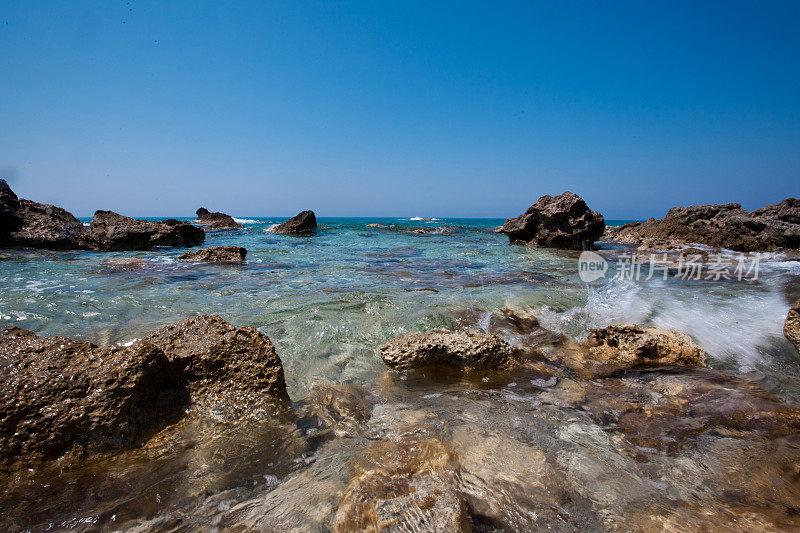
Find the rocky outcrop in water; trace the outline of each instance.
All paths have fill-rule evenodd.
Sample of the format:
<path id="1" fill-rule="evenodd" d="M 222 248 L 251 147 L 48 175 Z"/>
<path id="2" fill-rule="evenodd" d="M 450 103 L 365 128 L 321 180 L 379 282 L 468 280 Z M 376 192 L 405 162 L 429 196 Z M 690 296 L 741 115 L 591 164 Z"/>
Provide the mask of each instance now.
<path id="1" fill-rule="evenodd" d="M 208 230 L 240 229 L 244 227 L 233 219 L 234 218 L 224 213 L 218 212 L 211 212 L 202 206 L 196 212 L 199 223 L 205 225 Z"/>
<path id="2" fill-rule="evenodd" d="M 205 231 L 189 223 L 171 219 L 156 221 L 149 221 L 130 218 L 111 211 L 100 210 L 95 212 L 90 228 L 90 232 L 97 249 L 108 251 L 141 250 L 148 250 L 157 246 L 192 246 L 202 243 L 205 239 Z"/>
<path id="3" fill-rule="evenodd" d="M 161 329 L 127 347 L 101 347 L 63 337 L 40 338 L 31 332 L 10 326 L 0 334 L 0 378 L 5 384 L 0 394 L 0 453 L 5 463 L 55 459 L 71 451 L 79 456 L 133 445 L 183 417 L 188 409 L 202 414 L 228 418 L 259 413 L 289 402 L 281 361 L 268 337 L 251 327 L 237 328 L 216 316 L 205 315 L 185 320 Z"/>
<path id="4" fill-rule="evenodd" d="M 181 417 L 188 400 L 185 377 L 180 370 L 170 363 L 163 351 L 152 343 L 140 342 L 128 347 L 100 348 L 92 344 L 61 337 L 40 338 L 31 332 L 10 326 L 0 334 L 0 373 L 4 386 L 0 393 L 0 456 L 9 463 L 17 459 L 55 459 L 71 451 L 80 454 L 105 451 L 134 444 Z"/>
<path id="5" fill-rule="evenodd" d="M 244 261 L 247 253 L 246 248 L 237 246 L 221 246 L 219 247 L 214 247 L 188 251 L 179 256 L 179 260 L 190 262 L 207 262 L 230 263 L 240 263 Z"/>
<path id="6" fill-rule="evenodd" d="M 394 339 L 380 347 L 380 356 L 388 366 L 398 369 L 406 369 L 438 366 L 456 368 L 467 372 L 480 370 L 501 369 L 512 364 L 519 354 L 519 350 L 496 336 L 467 331 L 448 331 L 441 328 L 427 332 L 409 332 Z"/>
<path id="7" fill-rule="evenodd" d="M 11 233 L 19 229 L 21 222 L 19 215 L 20 203 L 17 195 L 13 192 L 4 179 L 0 179 L 0 245 L 4 245 L 11 241 Z"/>
<path id="8" fill-rule="evenodd" d="M 310 210 L 306 210 L 275 227 L 273 231 L 277 233 L 289 235 L 300 235 L 312 233 L 317 227 L 316 218 L 314 212 Z"/>
<path id="9" fill-rule="evenodd" d="M 793 343 L 796 349 L 800 352 L 800 300 L 798 300 L 788 312 L 784 325 L 783 331 L 786 338 Z"/>
<path id="10" fill-rule="evenodd" d="M 611 238 L 620 242 L 633 243 L 649 242 L 651 246 L 675 243 L 695 243 L 747 252 L 756 251 L 770 251 L 782 248 L 795 249 L 800 248 L 800 199 L 788 198 L 778 204 L 770 205 L 750 212 L 742 209 L 740 204 L 707 205 L 671 208 L 664 219 L 650 219 L 644 222 L 633 222 L 610 231 Z"/>
<path id="11" fill-rule="evenodd" d="M 508 218 L 499 231 L 508 236 L 511 243 L 525 244 L 546 247 L 580 250 L 589 249 L 604 234 L 605 224 L 603 217 L 600 213 L 590 210 L 582 198 L 568 191 L 554 197 L 547 195 L 543 196 L 524 213 L 515 218 Z"/>
<path id="12" fill-rule="evenodd" d="M 589 350 L 590 358 L 608 367 L 617 369 L 653 366 L 706 366 L 707 356 L 704 350 L 696 344 L 688 334 L 674 330 L 666 330 L 650 327 L 641 327 L 637 325 L 627 324 L 592 330 L 586 344 Z"/>

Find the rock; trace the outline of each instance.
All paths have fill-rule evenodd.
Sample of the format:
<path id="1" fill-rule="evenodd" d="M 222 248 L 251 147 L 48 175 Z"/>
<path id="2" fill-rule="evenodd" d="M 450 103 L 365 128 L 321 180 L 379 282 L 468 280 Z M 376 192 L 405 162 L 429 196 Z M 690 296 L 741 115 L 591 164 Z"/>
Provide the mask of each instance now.
<path id="1" fill-rule="evenodd" d="M 591 358 L 607 367 L 618 369 L 652 366 L 672 366 L 676 365 L 706 367 L 707 354 L 688 334 L 675 330 L 666 330 L 650 327 L 642 327 L 630 324 L 591 330 L 589 339 L 585 343 Z"/>
<path id="2" fill-rule="evenodd" d="M 751 212 L 742 209 L 740 204 L 705 205 L 671 208 L 665 218 L 627 224 L 611 231 L 611 238 L 620 242 L 633 243 L 647 242 L 674 243 L 697 243 L 745 252 L 758 251 L 770 251 L 782 248 L 800 249 L 800 199 L 788 198 L 778 204 L 770 205 Z"/>
<path id="3" fill-rule="evenodd" d="M 520 351 L 497 336 L 467 331 L 454 332 L 442 329 L 437 329 L 427 332 L 409 332 L 394 339 L 380 347 L 380 355 L 384 362 L 392 368 L 403 369 L 437 366 L 448 366 L 468 372 L 477 370 L 498 369 L 512 365 Z"/>
<path id="4" fill-rule="evenodd" d="M 800 300 L 798 300 L 788 312 L 783 331 L 786 338 L 792 342 L 797 350 L 800 351 Z"/>
<path id="5" fill-rule="evenodd" d="M 10 326 L 0 334 L 0 372 L 4 385 L 0 394 L 0 456 L 6 461 L 59 458 L 70 450 L 80 455 L 90 452 L 102 452 L 136 443 L 181 417 L 188 401 L 184 375 L 170 363 L 163 351 L 151 343 L 139 342 L 129 347 L 99 348 L 92 344 L 61 337 L 39 338 L 34 333 Z"/>
<path id="6" fill-rule="evenodd" d="M 236 328 L 218 316 L 202 315 L 167 326 L 146 337 L 143 341 L 160 347 L 166 355 L 187 377 L 193 406 L 198 412 L 230 416 L 249 413 L 255 410 L 289 401 L 282 364 L 270 339 L 253 327 Z"/>
<path id="7" fill-rule="evenodd" d="M 157 246 L 192 246 L 202 243 L 205 239 L 205 231 L 187 222 L 183 222 L 173 219 L 158 221 L 150 221 L 134 219 L 120 215 L 114 212 L 100 210 L 95 213 L 90 228 L 91 235 L 97 248 L 106 251 L 139 250 L 147 250 Z"/>
<path id="8" fill-rule="evenodd" d="M 342 385 L 315 383 L 311 386 L 309 397 L 305 400 L 309 407 L 306 419 L 319 430 L 324 431 L 331 430 L 335 435 L 340 437 L 353 435 L 358 432 L 371 417 L 375 398 L 365 389 L 357 385 L 348 384 Z"/>
<path id="9" fill-rule="evenodd" d="M 581 250 L 590 248 L 604 234 L 605 224 L 602 214 L 590 210 L 582 198 L 570 192 L 565 192 L 557 196 L 543 196 L 524 213 L 515 218 L 508 218 L 499 232 L 507 235 L 511 243 L 521 243 L 545 247 Z"/>
<path id="10" fill-rule="evenodd" d="M 7 244 L 11 238 L 11 233 L 18 230 L 22 222 L 19 215 L 20 203 L 17 195 L 13 192 L 4 179 L 0 179 L 0 245 Z"/>
<path id="11" fill-rule="evenodd" d="M 317 228 L 317 224 L 315 215 L 313 211 L 309 210 L 300 213 L 274 228 L 273 232 L 290 235 L 295 235 L 311 233 Z"/>
<path id="12" fill-rule="evenodd" d="M 333 532 L 368 531 L 390 531 L 394 532 L 413 531 L 446 532 L 470 531 L 469 518 L 464 500 L 458 489 L 456 469 L 442 443 L 436 439 L 407 435 L 394 440 L 379 441 L 359 454 L 356 467 L 356 473 L 345 492 L 333 520 Z"/>
<path id="13" fill-rule="evenodd" d="M 210 212 L 202 207 L 197 210 L 196 214 L 198 218 L 199 223 L 207 226 L 207 229 L 213 230 L 232 229 L 240 229 L 244 227 L 235 221 L 232 216 L 219 212 Z"/>
<path id="14" fill-rule="evenodd" d="M 221 246 L 188 251 L 180 256 L 179 260 L 190 262 L 210 262 L 233 263 L 240 263 L 244 261 L 247 251 L 244 247 L 234 246 Z"/>

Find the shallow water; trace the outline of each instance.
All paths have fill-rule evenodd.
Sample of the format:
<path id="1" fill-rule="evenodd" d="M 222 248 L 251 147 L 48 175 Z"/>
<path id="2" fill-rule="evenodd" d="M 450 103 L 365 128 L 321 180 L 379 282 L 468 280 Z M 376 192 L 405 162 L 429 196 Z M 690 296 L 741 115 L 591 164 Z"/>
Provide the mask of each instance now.
<path id="1" fill-rule="evenodd" d="M 444 326 L 493 330 L 518 343 L 514 333 L 496 327 L 501 308 L 532 308 L 545 327 L 580 339 L 589 327 L 629 322 L 687 331 L 709 352 L 711 367 L 750 380 L 788 404 L 800 405 L 800 365 L 795 351 L 780 331 L 791 302 L 800 297 L 800 263 L 775 256 L 762 263 L 759 281 L 616 280 L 585 285 L 577 276 L 577 253 L 508 245 L 507 238 L 492 231 L 504 221 L 491 219 L 319 219 L 320 231 L 309 237 L 281 236 L 268 231 L 280 218 L 244 218 L 245 230 L 208 233 L 204 246 L 241 245 L 249 251 L 244 265 L 184 264 L 175 259 L 185 250 L 115 253 L 0 250 L 0 325 L 15 325 L 43 335 L 64 335 L 104 345 L 133 342 L 156 328 L 196 314 L 216 313 L 236 326 L 255 326 L 271 338 L 284 364 L 289 393 L 296 402 L 306 398 L 313 383 L 356 384 L 381 398 L 372 417 L 370 432 L 391 432 L 402 412 L 424 412 L 437 423 L 420 425 L 465 453 L 478 428 L 483 434 L 474 448 L 505 438 L 522 421 L 530 426 L 507 453 L 529 453 L 516 448 L 533 446 L 553 461 L 560 446 L 600 438 L 584 405 L 543 401 L 549 387 L 509 387 L 505 384 L 418 382 L 411 392 L 404 392 L 410 383 L 387 371 L 374 351 L 384 342 L 404 332 Z M 362 445 L 357 438 L 315 441 L 290 420 L 277 443 L 274 428 L 238 433 L 195 446 L 187 435 L 204 430 L 187 421 L 182 452 L 126 459 L 119 465 L 98 467 L 104 474 L 91 473 L 91 466 L 62 478 L 51 472 L 19 480 L 3 503 L 4 514 L 30 517 L 30 526 L 54 523 L 59 527 L 110 528 L 124 520 L 153 520 L 152 529 L 166 528 L 159 518 L 175 519 L 175 513 L 219 518 L 232 506 L 238 519 L 247 514 L 237 508 L 291 474 L 327 479 L 344 467 L 331 457 L 352 455 Z M 575 520 L 563 522 L 555 512 L 541 523 L 524 516 L 525 505 L 513 491 L 502 501 L 487 495 L 486 505 L 508 506 L 509 520 L 504 527 L 583 525 L 590 529 L 602 522 L 590 495 L 572 495 Z M 106 490 L 100 479 L 109 476 L 128 485 L 118 496 L 86 494 Z M 614 468 L 637 478 L 618 491 L 642 490 L 642 474 L 621 461 Z M 52 504 L 10 506 L 9 501 L 48 493 Z M 81 485 L 85 491 L 42 491 L 45 476 L 54 488 Z M 577 457 L 564 452 L 549 468 L 563 468 Z M 74 504 L 76 522 L 70 522 L 58 508 Z M 460 412 L 452 410 L 453 396 L 468 399 Z M 529 376 L 524 383 L 548 384 L 548 376 Z M 538 426 L 553 436 L 551 440 L 530 433 Z M 283 454 L 261 452 L 270 443 Z M 487 415 L 507 403 L 503 416 Z M 251 513 L 270 514 L 252 503 Z M 614 509 L 626 509 L 636 503 L 633 499 Z M 217 501 L 223 491 L 231 501 Z"/>

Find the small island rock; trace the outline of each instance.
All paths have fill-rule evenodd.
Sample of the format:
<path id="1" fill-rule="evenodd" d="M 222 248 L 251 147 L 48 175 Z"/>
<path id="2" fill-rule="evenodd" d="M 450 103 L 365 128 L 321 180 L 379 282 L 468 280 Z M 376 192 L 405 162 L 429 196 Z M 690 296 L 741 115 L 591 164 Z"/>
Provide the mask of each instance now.
<path id="1" fill-rule="evenodd" d="M 273 231 L 276 233 L 291 235 L 298 235 L 307 234 L 313 232 L 317 227 L 316 217 L 314 212 L 310 210 L 306 210 L 275 227 Z"/>
<path id="2" fill-rule="evenodd" d="M 179 260 L 190 262 L 207 262 L 230 263 L 240 263 L 244 261 L 247 253 L 246 248 L 237 246 L 221 246 L 219 247 L 214 247 L 188 251 L 179 256 Z"/>

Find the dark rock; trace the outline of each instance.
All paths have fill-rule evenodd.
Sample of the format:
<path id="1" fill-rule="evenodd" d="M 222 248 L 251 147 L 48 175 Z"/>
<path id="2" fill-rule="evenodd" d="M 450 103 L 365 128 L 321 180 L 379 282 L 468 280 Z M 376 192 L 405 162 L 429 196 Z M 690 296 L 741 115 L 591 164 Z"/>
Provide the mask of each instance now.
<path id="1" fill-rule="evenodd" d="M 602 214 L 590 210 L 582 198 L 570 192 L 565 192 L 557 196 L 543 196 L 524 213 L 518 217 L 507 219 L 499 232 L 508 235 L 510 242 L 548 247 L 580 250 L 589 248 L 604 234 L 605 224 Z"/>
<path id="2" fill-rule="evenodd" d="M 289 401 L 282 364 L 273 344 L 268 337 L 252 327 L 236 328 L 218 316 L 204 315 L 185 320 L 165 327 L 146 337 L 144 341 L 160 347 L 169 359 L 187 376 L 193 405 L 199 412 L 229 415 L 245 414 L 275 404 Z"/>
<path id="3" fill-rule="evenodd" d="M 205 225 L 210 230 L 235 229 L 240 229 L 244 227 L 235 221 L 232 216 L 219 212 L 210 212 L 202 207 L 198 209 L 196 213 L 199 223 Z"/>
<path id="4" fill-rule="evenodd" d="M 129 218 L 110 211 L 100 211 L 96 212 L 90 226 L 91 235 L 98 249 L 106 251 L 139 250 L 147 250 L 157 246 L 192 246 L 202 243 L 205 239 L 205 231 L 189 223 L 171 219 L 160 221 L 148 221 Z"/>
<path id="5" fill-rule="evenodd" d="M 291 235 L 307 234 L 313 232 L 317 227 L 316 217 L 313 211 L 309 210 L 302 212 L 279 225 L 273 230 L 276 233 Z"/>
<path id="6" fill-rule="evenodd" d="M 384 362 L 392 368 L 403 369 L 436 366 L 448 366 L 467 371 L 504 368 L 513 363 L 520 351 L 497 336 L 467 331 L 455 332 L 441 329 L 425 332 L 412 332 L 402 335 L 383 345 L 380 349 L 380 355 Z"/>
<path id="7" fill-rule="evenodd" d="M 781 248 L 800 249 L 800 199 L 788 198 L 778 204 L 770 205 L 751 212 L 742 209 L 740 204 L 707 205 L 683 207 L 675 207 L 669 210 L 665 218 L 657 220 L 652 218 L 644 222 L 633 222 L 610 231 L 611 238 L 621 242 L 637 243 L 649 241 L 667 243 L 696 243 L 746 252 L 755 251 L 769 251 Z"/>
<path id="8" fill-rule="evenodd" d="M 0 449 L 3 460 L 10 462 L 19 459 L 55 459 L 71 451 L 80 454 L 105 451 L 134 444 L 181 417 L 188 401 L 183 373 L 169 362 L 163 351 L 151 343 L 140 342 L 128 347 L 99 348 L 92 344 L 61 337 L 39 338 L 34 333 L 10 326 L 0 334 L 0 373 L 4 386 L 0 392 Z"/>
<path id="9" fill-rule="evenodd" d="M 13 192 L 4 179 L 0 179 L 0 245 L 7 244 L 11 239 L 11 233 L 17 231 L 20 227 L 22 222 L 19 214 L 20 208 L 20 203 L 17 195 Z"/>
<path id="10" fill-rule="evenodd" d="M 788 312 L 783 331 L 786 338 L 792 342 L 797 350 L 800 351 L 800 300 L 798 300 Z"/>
<path id="11" fill-rule="evenodd" d="M 688 334 L 674 330 L 666 330 L 650 327 L 641 327 L 637 325 L 627 324 L 592 330 L 586 344 L 589 350 L 590 358 L 606 366 L 617 369 L 653 366 L 689 366 L 706 367 L 707 354 Z"/>
<path id="12" fill-rule="evenodd" d="M 221 246 L 188 251 L 180 256 L 179 260 L 190 262 L 210 262 L 233 263 L 240 263 L 244 261 L 248 251 L 244 247 L 232 246 Z"/>

